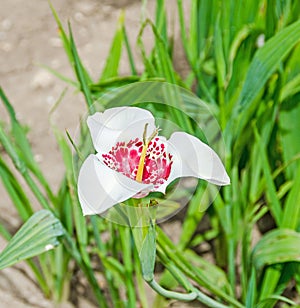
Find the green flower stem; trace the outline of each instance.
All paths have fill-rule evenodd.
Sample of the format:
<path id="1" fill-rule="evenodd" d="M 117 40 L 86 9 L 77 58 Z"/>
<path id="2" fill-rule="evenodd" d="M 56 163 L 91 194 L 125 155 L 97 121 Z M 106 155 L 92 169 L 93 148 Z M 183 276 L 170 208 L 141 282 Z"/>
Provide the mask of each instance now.
<path id="1" fill-rule="evenodd" d="M 203 293 L 199 290 L 192 286 L 192 285 L 187 278 L 175 265 L 165 254 L 159 246 L 157 249 L 159 257 L 160 258 L 167 269 L 186 290 L 196 294 L 197 295 L 195 299 L 208 306 L 208 307 L 217 308 L 227 308 L 229 307 L 220 303 L 219 303 L 213 299 Z"/>
<path id="2" fill-rule="evenodd" d="M 205 277 L 202 277 L 197 269 L 185 259 L 182 252 L 178 251 L 173 242 L 170 241 L 170 240 L 158 226 L 156 229 L 158 234 L 157 238 L 157 242 L 164 252 L 174 263 L 179 269 L 189 277 L 196 281 L 196 282 L 200 283 L 214 294 L 235 307 L 244 308 L 244 306 L 231 296 L 227 294 L 213 285 L 209 284 L 205 281 Z"/>
<path id="3" fill-rule="evenodd" d="M 192 301 L 196 299 L 198 295 L 194 292 L 193 291 L 187 294 L 171 291 L 167 290 L 162 287 L 153 279 L 153 280 L 147 282 L 151 288 L 161 295 L 167 298 L 174 299 L 182 301 Z"/>
<path id="4" fill-rule="evenodd" d="M 215 308 L 227 308 L 230 307 L 217 302 L 213 299 L 209 297 L 200 291 L 201 290 L 195 289 L 195 292 L 197 292 L 197 297 L 196 299 L 202 303 L 207 305 L 208 307 Z"/>

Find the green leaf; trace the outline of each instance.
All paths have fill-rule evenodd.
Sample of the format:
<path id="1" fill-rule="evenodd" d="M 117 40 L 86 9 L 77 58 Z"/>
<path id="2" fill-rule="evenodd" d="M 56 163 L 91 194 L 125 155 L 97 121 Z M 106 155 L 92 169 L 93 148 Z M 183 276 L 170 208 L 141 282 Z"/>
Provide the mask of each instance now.
<path id="1" fill-rule="evenodd" d="M 11 171 L 9 167 L 5 162 L 0 155 L 0 177 L 6 190 L 10 197 L 22 220 L 24 221 L 28 219 L 33 213 L 32 207 L 30 202 L 26 194 L 18 180 L 15 176 Z"/>
<path id="2" fill-rule="evenodd" d="M 248 287 L 246 299 L 246 308 L 251 308 L 254 306 L 256 294 L 256 275 L 255 270 L 252 266 L 252 269 L 250 279 L 248 285 Z"/>
<path id="3" fill-rule="evenodd" d="M 88 254 L 86 250 L 88 238 L 87 237 L 87 227 L 84 216 L 82 214 L 82 210 L 81 210 L 77 195 L 77 189 L 75 181 L 75 176 L 73 168 L 73 158 L 71 149 L 68 144 L 66 140 L 63 136 L 58 130 L 59 129 L 54 128 L 56 139 L 61 151 L 64 163 L 66 170 L 66 178 L 69 191 L 69 194 L 72 206 L 72 211 L 69 211 L 68 216 L 73 216 L 74 221 L 75 225 L 76 233 L 82 258 L 84 259 L 86 264 L 90 263 Z"/>
<path id="4" fill-rule="evenodd" d="M 288 229 L 277 229 L 271 231 L 264 235 L 254 248 L 252 254 L 253 262 L 256 268 L 261 269 L 263 266 L 281 263 L 295 261 L 300 262 L 300 234 L 292 230 Z"/>
<path id="5" fill-rule="evenodd" d="M 197 268 L 197 273 L 204 277 L 206 277 L 207 283 L 214 285 L 214 286 L 230 295 L 231 291 L 230 285 L 228 281 L 227 276 L 223 270 L 219 267 L 207 261 L 203 258 L 197 255 L 194 251 L 190 250 L 186 250 L 185 252 L 184 250 L 184 255 L 186 258 L 187 262 L 188 262 L 193 265 Z"/>
<path id="6" fill-rule="evenodd" d="M 295 96 L 286 102 L 281 105 L 281 110 L 279 116 L 280 131 L 281 131 L 280 137 L 280 141 L 282 145 L 283 155 L 285 162 L 287 162 L 300 152 L 300 133 L 299 135 L 300 127 L 300 120 L 299 122 L 300 114 L 300 108 L 299 97 Z M 296 164 L 294 163 L 287 167 L 287 175 L 290 179 L 293 177 L 297 176 L 297 171 Z"/>
<path id="7" fill-rule="evenodd" d="M 90 84 L 90 79 L 80 60 L 75 43 L 72 32 L 71 26 L 69 23 L 70 48 L 73 57 L 74 67 L 74 68 L 76 75 L 81 87 L 81 91 L 83 92 L 87 105 L 88 109 L 92 107 L 93 103 L 90 91 L 88 85 L 89 82 Z"/>
<path id="8" fill-rule="evenodd" d="M 217 69 L 218 87 L 223 88 L 225 83 L 226 69 L 226 64 L 224 55 L 223 44 L 223 40 L 220 22 L 220 15 L 219 15 L 216 21 L 215 28 L 215 34 L 214 38 L 215 46 L 215 64 Z"/>
<path id="9" fill-rule="evenodd" d="M 54 196 L 51 189 L 40 168 L 34 158 L 34 155 L 32 151 L 31 146 L 27 137 L 24 129 L 17 119 L 14 108 L 9 101 L 1 87 L 0 88 L 0 96 L 7 111 L 9 115 L 11 123 L 11 133 L 12 137 L 6 134 L 0 126 L 1 141 L 4 147 L 13 160 L 16 165 L 17 169 L 22 173 L 28 168 L 33 172 L 40 182 L 44 187 L 47 192 L 50 199 L 53 200 Z"/>
<path id="10" fill-rule="evenodd" d="M 276 187 L 274 181 L 272 177 L 271 169 L 265 147 L 259 134 L 256 126 L 254 124 L 253 126 L 254 132 L 257 143 L 259 148 L 261 159 L 262 159 L 263 171 L 265 177 L 267 190 L 266 192 L 268 203 L 269 208 L 278 226 L 281 226 L 283 213 L 282 212 L 281 204 L 276 193 Z"/>
<path id="11" fill-rule="evenodd" d="M 232 136 L 229 136 L 235 131 L 235 137 L 239 135 L 247 124 L 252 114 L 259 103 L 258 96 L 261 92 L 267 81 L 278 68 L 279 65 L 300 40 L 299 34 L 300 28 L 300 21 L 297 21 L 279 32 L 266 42 L 265 45 L 256 52 L 248 70 L 242 90 L 232 115 L 232 119 L 228 124 L 226 133 L 228 139 L 228 143 L 231 143 Z"/>
<path id="12" fill-rule="evenodd" d="M 282 88 L 280 96 L 280 101 L 283 101 L 288 98 L 294 95 L 299 92 L 300 92 L 300 74 L 299 74 L 292 79 L 292 80 L 285 84 L 286 85 Z M 300 52 L 300 49 L 299 50 Z"/>
<path id="13" fill-rule="evenodd" d="M 283 216 L 283 220 L 281 226 L 284 228 L 288 228 L 295 229 L 299 226 L 300 222 L 300 175 L 299 177 L 300 171 L 300 164 L 298 164 L 298 167 L 295 174 L 299 174 L 296 176 L 289 194 L 285 203 Z"/>
<path id="14" fill-rule="evenodd" d="M 69 39 L 67 35 L 58 16 L 58 15 L 51 3 L 49 1 L 50 8 L 57 24 L 59 32 L 66 54 L 67 54 L 70 65 L 73 67 L 77 76 L 77 70 L 76 66 L 80 65 L 81 66 L 86 79 L 90 82 L 91 82 L 91 78 L 87 72 L 84 68 L 77 54 L 75 56 L 74 53 L 74 46 L 71 46 L 74 44 L 73 39 L 70 34 L 70 38 Z M 77 64 L 75 63 L 78 62 Z"/>
<path id="15" fill-rule="evenodd" d="M 108 78 L 110 78 L 118 76 L 118 70 L 122 52 L 123 36 L 124 15 L 123 11 L 119 19 L 118 27 L 113 40 L 110 50 L 109 55 L 106 61 L 106 64 L 104 68 L 101 76 L 100 81 L 104 81 Z"/>
<path id="16" fill-rule="evenodd" d="M 136 82 L 140 80 L 140 77 L 138 76 L 116 76 L 118 77 L 106 78 L 106 79 L 95 84 L 91 84 L 90 86 L 90 90 L 95 93 L 100 92 L 107 90 L 112 90 L 116 88 L 130 84 Z"/>
<path id="17" fill-rule="evenodd" d="M 40 210 L 31 216 L 18 231 L 9 242 L 0 255 L 0 269 L 8 267 L 22 260 L 38 255 L 59 245 L 58 237 L 62 236 L 64 233 L 63 228 L 59 220 L 48 210 Z"/>
<path id="18" fill-rule="evenodd" d="M 297 21 L 279 32 L 269 40 L 268 40 L 264 46 L 257 51 L 249 68 L 242 91 L 238 101 L 238 107 L 241 110 L 251 104 L 265 84 L 268 79 L 275 71 L 280 63 L 300 40 L 299 34 L 300 28 L 300 21 Z"/>
<path id="19" fill-rule="evenodd" d="M 290 305 L 291 305 L 296 308 L 297 307 L 299 307 L 296 303 L 288 298 L 283 296 L 274 295 L 269 297 L 265 299 L 264 299 L 258 303 L 255 307 L 256 308 L 268 308 L 272 307 L 279 301 L 284 302 Z M 282 307 L 284 307 L 283 305 Z"/>
<path id="20" fill-rule="evenodd" d="M 143 278 L 147 281 L 149 281 L 153 280 L 154 276 L 154 271 L 156 252 L 156 235 L 155 226 L 151 223 L 147 229 L 148 229 L 140 250 L 139 252 L 139 256 L 141 264 Z M 142 232 L 142 228 L 141 229 L 140 227 L 138 231 Z"/>

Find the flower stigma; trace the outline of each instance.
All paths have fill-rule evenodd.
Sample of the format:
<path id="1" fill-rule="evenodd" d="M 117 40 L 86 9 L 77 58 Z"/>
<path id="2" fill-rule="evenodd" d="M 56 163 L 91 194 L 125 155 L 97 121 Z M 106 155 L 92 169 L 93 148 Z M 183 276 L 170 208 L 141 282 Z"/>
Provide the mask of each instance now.
<path id="1" fill-rule="evenodd" d="M 138 167 L 136 178 L 136 181 L 141 182 L 142 182 L 144 167 L 147 150 L 149 146 L 150 141 L 158 134 L 159 129 L 157 128 L 154 130 L 149 139 L 147 139 L 147 128 L 149 124 L 147 123 L 146 123 L 144 128 L 143 137 L 143 147 L 139 162 Z"/>

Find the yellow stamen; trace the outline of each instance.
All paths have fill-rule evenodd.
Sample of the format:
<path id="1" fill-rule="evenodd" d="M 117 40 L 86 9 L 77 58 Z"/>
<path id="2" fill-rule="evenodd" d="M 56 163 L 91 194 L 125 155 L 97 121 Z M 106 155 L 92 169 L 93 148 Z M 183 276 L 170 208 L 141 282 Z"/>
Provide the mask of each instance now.
<path id="1" fill-rule="evenodd" d="M 148 123 L 146 123 L 145 126 L 143 136 L 143 147 L 140 158 L 138 168 L 136 177 L 136 181 L 141 182 L 142 182 L 144 166 L 146 154 L 150 141 L 157 135 L 158 131 L 158 129 L 155 129 L 148 140 L 147 139 L 147 131 Z"/>

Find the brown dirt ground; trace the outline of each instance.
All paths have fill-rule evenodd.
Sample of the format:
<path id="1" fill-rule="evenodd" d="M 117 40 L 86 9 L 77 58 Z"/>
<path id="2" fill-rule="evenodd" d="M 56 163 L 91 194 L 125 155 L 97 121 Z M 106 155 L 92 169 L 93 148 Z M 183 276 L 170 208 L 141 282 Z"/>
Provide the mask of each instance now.
<path id="1" fill-rule="evenodd" d="M 48 4 L 47 0 L 1 0 L 0 21 L 0 83 L 16 110 L 18 118 L 30 128 L 28 135 L 32 145 L 36 158 L 50 183 L 55 190 L 58 188 L 64 169 L 61 156 L 50 125 L 49 112 L 67 85 L 39 66 L 41 64 L 49 66 L 64 75 L 73 78 L 71 69 L 58 36 L 57 27 Z M 141 2 L 137 0 L 101 0 L 51 0 L 65 26 L 67 19 L 71 21 L 74 35 L 80 55 L 92 76 L 97 80 L 105 62 L 116 27 L 116 23 L 122 9 L 126 10 L 126 24 L 132 46 L 134 46 L 139 28 Z M 32 307 L 54 307 L 53 303 L 43 297 L 25 263 L 21 263 L 13 267 L 0 272 L 0 308 L 13 307 L 27 308 Z M 67 129 L 72 134 L 78 125 L 80 116 L 85 113 L 85 106 L 82 98 L 70 86 L 63 100 L 51 117 L 51 122 L 61 130 Z M 5 222 L 14 230 L 20 226 L 20 222 L 14 208 L 5 192 L 0 181 L 0 200 L 1 220 Z M 121 63 L 120 74 L 129 73 L 128 60 L 124 57 Z M 149 0 L 147 10 L 149 16 L 153 15 L 155 4 L 154 0 Z M 94 307 L 86 299 L 80 298 L 78 307 Z M 168 0 L 168 4 L 171 15 L 177 13 L 175 9 L 175 1 Z M 7 114 L 0 103 L 0 120 L 7 119 Z M 140 56 L 136 48 L 135 56 L 138 64 L 138 69 L 142 71 Z M 146 47 L 151 45 L 151 39 L 146 33 Z M 5 241 L 0 237 L 0 251 L 5 247 Z M 66 302 L 60 307 L 73 307 L 72 303 Z"/>

